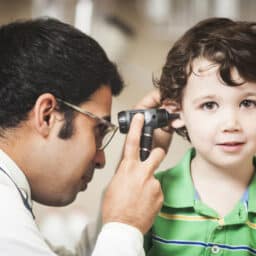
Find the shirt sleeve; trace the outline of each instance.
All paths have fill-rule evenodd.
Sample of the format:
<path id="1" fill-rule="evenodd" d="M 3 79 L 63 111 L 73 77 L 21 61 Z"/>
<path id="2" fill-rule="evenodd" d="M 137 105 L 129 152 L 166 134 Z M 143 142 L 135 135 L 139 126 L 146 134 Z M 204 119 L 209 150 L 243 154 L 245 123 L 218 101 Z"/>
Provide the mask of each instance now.
<path id="1" fill-rule="evenodd" d="M 64 247 L 60 246 L 55 246 L 51 245 L 48 240 L 48 243 L 52 250 L 59 256 L 91 256 L 94 247 L 96 242 L 97 236 L 101 227 L 101 224 L 98 219 L 95 223 L 94 221 L 87 223 L 87 224 L 84 228 L 79 242 L 77 243 L 75 248 L 75 252 L 72 252 Z"/>
<path id="2" fill-rule="evenodd" d="M 34 255 L 41 256 L 69 256 L 73 255 L 80 256 L 103 256 L 107 255 L 112 256 L 144 256 L 143 243 L 143 237 L 141 232 L 137 229 L 128 225 L 114 222 L 103 225 L 103 226 L 97 238 L 96 246 L 95 244 L 97 228 L 88 226 L 84 231 L 79 245 L 74 253 L 63 248 L 57 248 L 49 247 L 39 231 L 29 211 L 25 208 L 18 192 L 11 186 L 0 184 L 0 202 L 1 206 L 0 217 L 0 249 L 1 255 L 23 255 L 30 256 Z"/>
<path id="3" fill-rule="evenodd" d="M 143 256 L 145 255 L 143 247 L 143 238 L 142 234 L 139 230 L 134 227 L 121 223 L 113 222 L 104 225 L 101 230 L 97 238 L 96 246 L 95 243 L 96 238 L 94 234 L 95 230 L 95 226 L 87 226 L 84 230 L 80 242 L 76 248 L 76 252 L 72 252 L 63 247 L 56 247 L 50 246 L 55 253 L 60 256 L 103 256 L 107 255 L 116 256 Z"/>
<path id="4" fill-rule="evenodd" d="M 145 254 L 143 248 L 143 235 L 139 230 L 134 227 L 121 223 L 112 222 L 104 225 L 98 237 L 92 256 L 101 256 L 105 255 L 118 256 L 122 255 L 123 256 L 144 256 Z"/>

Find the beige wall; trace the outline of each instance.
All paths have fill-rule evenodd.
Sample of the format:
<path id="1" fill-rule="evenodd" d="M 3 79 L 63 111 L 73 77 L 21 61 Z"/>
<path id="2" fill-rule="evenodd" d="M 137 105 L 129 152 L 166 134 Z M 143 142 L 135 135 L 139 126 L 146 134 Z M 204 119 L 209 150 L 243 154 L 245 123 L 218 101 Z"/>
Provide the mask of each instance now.
<path id="1" fill-rule="evenodd" d="M 7 0 L 9 1 L 0 0 L 0 24 L 23 18 L 30 17 L 31 15 L 31 4 L 32 0 L 23 0 L 19 1 L 15 0 Z"/>

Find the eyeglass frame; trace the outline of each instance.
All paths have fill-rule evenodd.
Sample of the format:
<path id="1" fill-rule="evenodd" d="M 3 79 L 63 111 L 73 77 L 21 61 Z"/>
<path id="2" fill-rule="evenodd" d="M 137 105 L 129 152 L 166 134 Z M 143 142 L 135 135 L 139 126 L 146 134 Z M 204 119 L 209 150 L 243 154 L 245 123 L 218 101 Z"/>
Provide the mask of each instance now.
<path id="1" fill-rule="evenodd" d="M 102 136 L 102 140 L 103 142 L 103 138 L 109 133 L 112 132 L 112 134 L 108 140 L 105 145 L 101 145 L 100 147 L 97 147 L 97 150 L 103 150 L 109 145 L 117 131 L 119 127 L 116 125 L 108 121 L 103 118 L 99 117 L 94 114 L 83 109 L 79 107 L 78 106 L 64 100 L 56 97 L 56 100 L 61 103 L 80 113 L 92 118 L 98 122 L 99 124 L 103 124 L 107 126 L 107 132 Z"/>

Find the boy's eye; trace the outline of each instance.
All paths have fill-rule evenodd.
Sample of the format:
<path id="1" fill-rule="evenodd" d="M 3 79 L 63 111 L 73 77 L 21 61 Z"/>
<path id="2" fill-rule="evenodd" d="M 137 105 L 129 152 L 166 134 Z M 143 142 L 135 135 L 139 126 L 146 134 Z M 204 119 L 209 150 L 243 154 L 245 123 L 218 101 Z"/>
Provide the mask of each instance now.
<path id="1" fill-rule="evenodd" d="M 215 110 L 218 106 L 219 105 L 215 102 L 206 102 L 202 104 L 201 105 L 200 107 L 204 110 Z"/>
<path id="2" fill-rule="evenodd" d="M 252 100 L 246 99 L 247 100 L 243 100 L 240 104 L 240 106 L 247 108 L 255 108 L 256 106 L 256 100 Z"/>

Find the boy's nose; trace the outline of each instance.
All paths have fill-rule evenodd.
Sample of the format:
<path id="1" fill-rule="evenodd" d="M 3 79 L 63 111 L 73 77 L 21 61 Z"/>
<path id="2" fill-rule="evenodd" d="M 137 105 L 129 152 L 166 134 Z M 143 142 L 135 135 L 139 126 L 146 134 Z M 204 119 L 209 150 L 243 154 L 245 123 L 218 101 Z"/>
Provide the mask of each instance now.
<path id="1" fill-rule="evenodd" d="M 224 120 L 223 127 L 223 131 L 226 132 L 233 132 L 240 131 L 241 129 L 241 128 L 238 116 L 235 112 L 236 111 L 228 111 L 224 116 L 225 122 Z"/>

